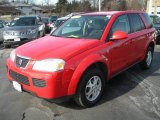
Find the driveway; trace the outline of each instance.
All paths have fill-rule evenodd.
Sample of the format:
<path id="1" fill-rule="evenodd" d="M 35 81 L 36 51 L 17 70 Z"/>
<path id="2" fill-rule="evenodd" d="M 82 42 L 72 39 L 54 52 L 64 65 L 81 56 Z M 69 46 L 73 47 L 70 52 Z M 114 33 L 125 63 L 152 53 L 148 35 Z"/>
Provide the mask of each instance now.
<path id="1" fill-rule="evenodd" d="M 27 93 L 20 93 L 12 88 L 12 84 L 7 80 L 6 75 L 6 71 L 5 64 L 6 60 L 10 53 L 11 49 L 0 48 L 0 120 L 159 120 L 160 118 L 160 46 L 157 45 L 155 51 L 153 63 L 152 68 L 144 71 L 140 69 L 138 65 L 136 65 L 128 70 L 117 76 L 108 82 L 106 88 L 104 95 L 101 101 L 95 106 L 91 108 L 84 109 L 76 105 L 72 100 L 68 102 L 61 104 L 50 103 L 42 99 L 33 96 Z"/>

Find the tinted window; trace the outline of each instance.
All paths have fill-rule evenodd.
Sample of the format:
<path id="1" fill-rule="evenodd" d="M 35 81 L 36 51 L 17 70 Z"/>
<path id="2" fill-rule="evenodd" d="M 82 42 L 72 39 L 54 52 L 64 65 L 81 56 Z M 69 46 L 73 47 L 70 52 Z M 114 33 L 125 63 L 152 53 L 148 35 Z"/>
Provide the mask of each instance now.
<path id="1" fill-rule="evenodd" d="M 130 33 L 130 29 L 128 17 L 127 15 L 121 15 L 123 16 L 119 16 L 115 21 L 112 27 L 110 35 L 111 35 L 116 31 L 121 30 L 119 31 L 123 31 L 127 33 Z"/>
<path id="2" fill-rule="evenodd" d="M 130 14 L 129 17 L 130 15 L 130 19 L 132 27 L 132 32 L 136 32 L 144 29 L 145 27 L 143 22 L 142 21 L 142 20 L 138 14 Z"/>
<path id="3" fill-rule="evenodd" d="M 147 13 L 143 13 L 142 15 L 144 18 L 147 24 L 147 27 L 152 28 L 153 26 L 152 20 L 151 19 L 148 15 Z"/>
<path id="4" fill-rule="evenodd" d="M 50 19 L 52 22 L 57 20 L 58 17 L 56 16 L 51 16 L 51 19 Z"/>
<path id="5" fill-rule="evenodd" d="M 152 19 L 153 24 L 160 24 L 160 17 L 156 16 L 157 15 L 152 15 L 151 17 L 150 15 L 151 21 Z"/>
<path id="6" fill-rule="evenodd" d="M 23 17 L 21 18 L 15 18 L 12 22 L 11 20 L 10 26 L 32 26 L 36 25 L 36 18 L 34 17 Z"/>
<path id="7" fill-rule="evenodd" d="M 56 20 L 55 25 L 55 27 L 58 27 L 66 21 L 67 20 Z"/>
<path id="8" fill-rule="evenodd" d="M 47 18 L 42 18 L 42 22 L 45 23 L 49 23 L 49 19 Z"/>
<path id="9" fill-rule="evenodd" d="M 2 23 L 0 23 L 0 28 L 3 28 L 4 27 Z"/>

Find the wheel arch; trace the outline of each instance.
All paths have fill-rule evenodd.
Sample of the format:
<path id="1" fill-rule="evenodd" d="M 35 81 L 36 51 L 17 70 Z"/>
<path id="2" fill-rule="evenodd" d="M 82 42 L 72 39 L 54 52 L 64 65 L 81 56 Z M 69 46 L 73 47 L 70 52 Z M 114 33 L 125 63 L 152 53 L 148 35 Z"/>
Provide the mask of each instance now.
<path id="1" fill-rule="evenodd" d="M 86 58 L 80 63 L 74 72 L 71 79 L 70 83 L 68 87 L 68 95 L 72 95 L 76 93 L 77 88 L 81 78 L 84 73 L 88 70 L 96 67 L 96 68 L 100 69 L 103 73 L 105 77 L 106 81 L 108 79 L 109 71 L 109 64 L 110 66 L 108 59 L 103 56 L 96 54 L 97 55 L 93 55 Z"/>

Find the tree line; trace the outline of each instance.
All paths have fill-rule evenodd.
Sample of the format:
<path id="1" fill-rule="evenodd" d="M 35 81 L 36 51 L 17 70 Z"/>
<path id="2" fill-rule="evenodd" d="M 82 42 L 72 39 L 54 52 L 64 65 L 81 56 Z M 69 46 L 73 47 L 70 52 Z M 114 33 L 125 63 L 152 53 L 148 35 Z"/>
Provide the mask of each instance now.
<path id="1" fill-rule="evenodd" d="M 54 0 L 42 0 L 44 1 L 37 6 L 46 6 L 46 7 L 50 12 L 51 13 L 55 13 L 61 16 L 62 16 L 68 13 L 75 12 L 87 12 L 98 11 L 98 4 L 99 0 L 65 0 L 57 0 L 59 1 L 55 4 L 54 5 Z M 147 0 L 101 0 L 101 7 L 102 11 L 108 11 L 113 10 L 111 11 L 120 10 L 140 10 L 145 11 L 146 9 L 147 4 Z M 35 0 L 0 0 L 0 3 L 13 2 L 20 2 L 28 4 L 32 4 L 35 5 Z"/>
<path id="2" fill-rule="evenodd" d="M 85 12 L 98 11 L 98 4 L 99 0 L 82 0 L 78 1 L 74 0 L 71 2 L 66 1 L 68 0 L 58 0 L 58 1 L 55 8 L 55 12 L 63 15 L 64 14 L 66 13 L 64 12 Z M 147 0 L 101 0 L 101 7 L 102 11 L 109 11 L 113 10 L 111 11 L 124 10 L 138 10 L 145 11 L 147 6 Z"/>

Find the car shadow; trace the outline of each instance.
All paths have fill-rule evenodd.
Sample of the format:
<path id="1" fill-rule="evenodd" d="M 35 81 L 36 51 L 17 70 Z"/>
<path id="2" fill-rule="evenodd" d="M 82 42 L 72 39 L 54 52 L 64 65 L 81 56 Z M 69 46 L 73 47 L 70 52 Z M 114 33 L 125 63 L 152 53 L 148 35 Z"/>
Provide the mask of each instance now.
<path id="1" fill-rule="evenodd" d="M 139 66 L 139 64 L 138 64 L 134 66 L 122 73 L 116 76 L 110 80 L 109 81 L 106 85 L 103 97 L 102 98 L 94 107 L 96 107 L 107 102 L 112 100 L 129 92 L 139 85 L 140 81 L 141 82 L 149 76 L 160 76 L 160 73 L 155 73 L 159 68 L 160 70 L 160 64 L 159 62 L 160 54 L 159 52 L 155 52 L 153 62 L 151 68 L 147 70 L 142 70 Z M 59 105 L 68 108 L 79 110 L 84 109 L 76 104 L 73 100 L 70 100 L 70 101 L 63 103 L 57 105 Z M 137 72 L 135 73 L 140 73 L 140 76 L 141 74 L 143 79 L 142 79 L 138 82 L 132 80 L 128 74 L 130 71 Z"/>
<path id="2" fill-rule="evenodd" d="M 98 106 L 104 103 L 120 96 L 128 92 L 133 89 L 138 85 L 137 83 L 130 80 L 127 76 L 127 72 L 124 72 L 120 74 L 113 78 L 107 83 L 105 88 L 103 97 L 102 98 L 94 107 Z M 84 107 L 83 109 L 80 105 L 79 107 L 72 99 L 70 101 L 63 103 L 58 104 L 58 105 L 68 108 L 79 110 L 84 109 Z"/>

